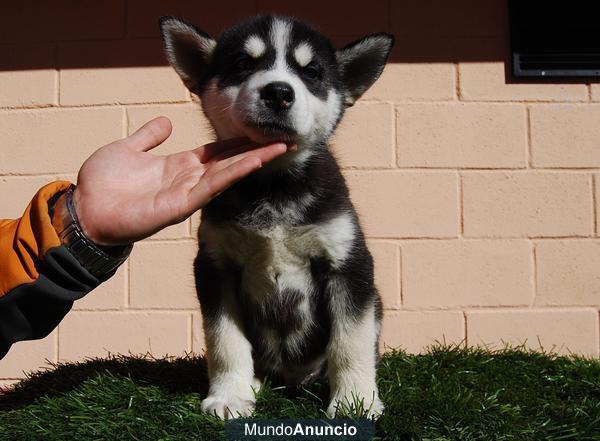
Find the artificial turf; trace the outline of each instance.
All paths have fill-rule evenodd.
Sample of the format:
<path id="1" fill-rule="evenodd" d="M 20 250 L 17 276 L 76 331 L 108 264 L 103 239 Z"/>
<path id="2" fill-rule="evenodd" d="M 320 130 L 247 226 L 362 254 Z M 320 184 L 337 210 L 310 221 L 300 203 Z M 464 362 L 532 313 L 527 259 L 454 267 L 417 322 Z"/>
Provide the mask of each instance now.
<path id="1" fill-rule="evenodd" d="M 471 440 L 475 441 L 524 440 L 600 440 L 600 361 L 575 357 L 566 357 L 514 349 L 495 351 L 437 346 L 424 355 L 408 355 L 399 351 L 388 352 L 381 360 L 378 376 L 379 389 L 387 410 L 377 423 L 377 440 Z M 0 397 L 0 440 L 223 440 L 223 422 L 200 412 L 200 403 L 207 390 L 206 369 L 203 358 L 191 357 L 160 360 L 119 356 L 76 364 L 64 364 L 34 374 Z M 303 389 L 272 388 L 267 385 L 259 392 L 255 418 L 323 418 L 327 402 L 328 387 L 324 380 Z"/>

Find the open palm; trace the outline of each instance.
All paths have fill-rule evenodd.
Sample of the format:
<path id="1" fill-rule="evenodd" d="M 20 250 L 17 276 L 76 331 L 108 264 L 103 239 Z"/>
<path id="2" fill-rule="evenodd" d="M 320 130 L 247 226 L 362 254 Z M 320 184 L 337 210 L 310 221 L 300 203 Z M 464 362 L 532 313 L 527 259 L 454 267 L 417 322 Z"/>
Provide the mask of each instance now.
<path id="1" fill-rule="evenodd" d="M 104 146 L 89 157 L 80 169 L 74 197 L 75 209 L 85 234 L 93 241 L 101 245 L 117 245 L 129 243 L 148 237 L 166 226 L 183 221 L 231 185 L 259 168 L 265 163 L 284 153 L 288 147 L 281 142 L 259 147 L 242 138 L 208 144 L 193 150 L 164 156 L 158 156 L 148 152 L 168 138 L 172 130 L 170 121 L 162 116 L 149 122 L 131 136 Z"/>

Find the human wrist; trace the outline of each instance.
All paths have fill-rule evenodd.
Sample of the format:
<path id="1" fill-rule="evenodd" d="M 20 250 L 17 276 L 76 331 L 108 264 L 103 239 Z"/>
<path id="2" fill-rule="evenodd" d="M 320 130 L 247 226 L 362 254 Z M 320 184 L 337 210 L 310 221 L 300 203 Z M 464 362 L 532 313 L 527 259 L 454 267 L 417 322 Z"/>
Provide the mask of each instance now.
<path id="1" fill-rule="evenodd" d="M 99 244 L 87 235 L 89 230 L 84 230 L 74 206 L 74 200 L 75 186 L 72 186 L 57 198 L 50 208 L 53 225 L 63 244 L 86 269 L 93 275 L 101 279 L 108 277 L 127 259 L 132 248 L 131 244 L 120 246 L 108 246 Z"/>

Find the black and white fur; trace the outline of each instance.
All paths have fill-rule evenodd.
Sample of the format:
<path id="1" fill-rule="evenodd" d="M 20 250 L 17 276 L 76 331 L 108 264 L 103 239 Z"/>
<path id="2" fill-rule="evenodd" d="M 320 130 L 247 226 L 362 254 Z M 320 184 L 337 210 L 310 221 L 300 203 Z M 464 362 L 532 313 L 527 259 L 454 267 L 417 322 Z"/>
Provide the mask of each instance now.
<path id="1" fill-rule="evenodd" d="M 305 24 L 290 18 L 267 15 L 252 18 L 225 31 L 217 41 L 187 22 L 173 17 L 162 17 L 160 25 L 168 59 L 189 89 L 201 98 L 203 108 L 219 139 L 246 136 L 257 142 L 281 140 L 298 145 L 297 151 L 290 151 L 218 196 L 203 210 L 199 236 L 200 249 L 195 264 L 196 283 L 204 320 L 210 387 L 202 406 L 203 410 L 224 417 L 248 416 L 254 409 L 256 391 L 265 376 L 296 386 L 326 371 L 332 395 L 327 414 L 333 416 L 340 402 L 349 405 L 361 398 L 373 417 L 383 412 L 375 380 L 382 306 L 373 279 L 373 264 L 341 171 L 325 144 L 344 113 L 380 76 L 394 40 L 389 34 L 373 34 L 336 51 L 327 39 Z"/>

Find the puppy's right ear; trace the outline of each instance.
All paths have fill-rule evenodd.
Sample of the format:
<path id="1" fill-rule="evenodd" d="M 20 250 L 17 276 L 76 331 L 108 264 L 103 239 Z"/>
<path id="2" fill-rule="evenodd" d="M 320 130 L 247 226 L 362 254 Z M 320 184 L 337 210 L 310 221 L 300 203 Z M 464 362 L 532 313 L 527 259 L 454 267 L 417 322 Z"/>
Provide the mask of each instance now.
<path id="1" fill-rule="evenodd" d="M 170 64 L 180 76 L 187 87 L 190 91 L 197 93 L 200 82 L 205 73 L 216 45 L 216 41 L 207 34 L 197 28 L 193 25 L 175 17 L 169 16 L 160 17 L 159 24 L 167 58 Z"/>

